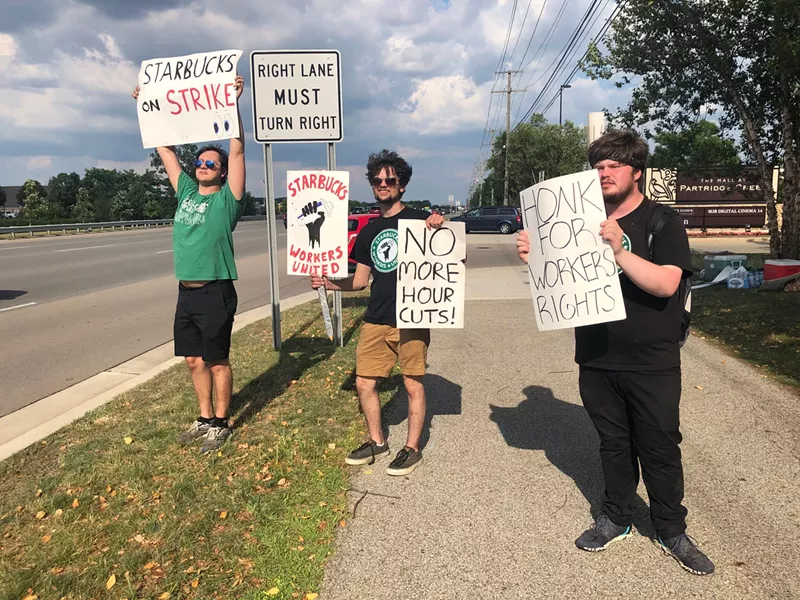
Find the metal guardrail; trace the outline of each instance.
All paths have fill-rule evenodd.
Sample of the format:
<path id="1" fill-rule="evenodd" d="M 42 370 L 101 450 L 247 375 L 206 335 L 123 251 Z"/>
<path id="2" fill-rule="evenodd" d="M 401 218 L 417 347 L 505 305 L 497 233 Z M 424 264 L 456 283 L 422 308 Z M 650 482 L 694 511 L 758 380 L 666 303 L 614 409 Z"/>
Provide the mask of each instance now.
<path id="1" fill-rule="evenodd" d="M 32 238 L 34 233 L 46 232 L 48 236 L 54 232 L 66 233 L 70 231 L 108 231 L 131 229 L 146 228 L 164 226 L 172 226 L 174 219 L 162 219 L 158 220 L 119 221 L 86 223 L 56 224 L 4 227 L 0 226 L 0 235 L 9 234 L 13 240 L 17 234 L 28 234 Z M 267 219 L 264 215 L 243 216 L 240 221 L 254 221 Z"/>

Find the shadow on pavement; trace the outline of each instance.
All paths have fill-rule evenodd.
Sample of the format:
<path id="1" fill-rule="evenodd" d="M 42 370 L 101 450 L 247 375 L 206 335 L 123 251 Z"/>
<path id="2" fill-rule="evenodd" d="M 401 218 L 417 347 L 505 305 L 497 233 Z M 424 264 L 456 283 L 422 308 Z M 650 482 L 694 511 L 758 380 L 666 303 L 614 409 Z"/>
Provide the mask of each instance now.
<path id="1" fill-rule="evenodd" d="M 4 290 L 0 289 L 0 301 L 7 300 L 12 300 L 24 295 L 28 293 L 27 291 L 19 290 Z"/>
<path id="2" fill-rule="evenodd" d="M 517 407 L 509 408 L 490 405 L 492 421 L 496 423 L 509 446 L 529 450 L 542 450 L 553 466 L 572 479 L 591 507 L 592 517 L 597 517 L 602 500 L 604 489 L 597 434 L 591 421 L 583 407 L 556 398 L 551 389 L 540 386 L 528 386 L 522 391 L 526 397 Z M 654 533 L 650 520 L 648 507 L 642 498 L 636 495 L 634 501 L 634 525 L 642 535 L 650 536 Z"/>

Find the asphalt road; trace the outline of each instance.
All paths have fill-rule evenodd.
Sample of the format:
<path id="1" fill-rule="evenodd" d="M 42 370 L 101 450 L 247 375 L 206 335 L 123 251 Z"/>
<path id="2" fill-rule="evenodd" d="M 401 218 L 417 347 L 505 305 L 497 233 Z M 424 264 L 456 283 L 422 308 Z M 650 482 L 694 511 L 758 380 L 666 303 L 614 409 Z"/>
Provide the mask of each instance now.
<path id="1" fill-rule="evenodd" d="M 0 417 L 115 366 L 171 340 L 177 283 L 174 278 L 171 245 L 172 229 L 143 230 L 0 242 L 0 370 L 3 392 L 0 398 Z M 270 303 L 269 260 L 265 222 L 242 222 L 234 234 L 238 279 L 239 313 Z M 515 265 L 514 237 L 491 234 L 470 234 L 468 268 Z M 310 290 L 306 279 L 283 274 L 279 277 L 281 298 L 287 298 Z M 278 223 L 278 266 L 285 272 L 286 252 L 286 233 Z"/>

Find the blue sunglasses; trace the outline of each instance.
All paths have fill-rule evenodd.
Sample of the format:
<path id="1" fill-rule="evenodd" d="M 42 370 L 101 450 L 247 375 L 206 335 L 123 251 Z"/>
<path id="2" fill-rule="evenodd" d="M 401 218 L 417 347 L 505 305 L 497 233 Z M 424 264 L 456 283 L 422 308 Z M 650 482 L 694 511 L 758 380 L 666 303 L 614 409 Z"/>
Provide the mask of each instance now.
<path id="1" fill-rule="evenodd" d="M 206 167 L 211 170 L 216 170 L 218 164 L 214 161 L 210 160 L 203 161 L 198 159 L 194 163 L 196 168 L 200 168 L 204 163 Z"/>

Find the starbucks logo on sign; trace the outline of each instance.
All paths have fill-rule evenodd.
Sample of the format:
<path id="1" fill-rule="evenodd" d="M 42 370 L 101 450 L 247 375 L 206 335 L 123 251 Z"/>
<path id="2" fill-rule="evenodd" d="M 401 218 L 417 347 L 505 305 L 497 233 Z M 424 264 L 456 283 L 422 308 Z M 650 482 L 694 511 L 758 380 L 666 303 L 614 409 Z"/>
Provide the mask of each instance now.
<path id="1" fill-rule="evenodd" d="M 623 231 L 622 243 L 622 247 L 624 250 L 631 251 L 631 242 L 629 237 Z M 622 269 L 618 267 L 618 274 L 622 274 Z"/>
<path id="2" fill-rule="evenodd" d="M 373 241 L 371 247 L 371 258 L 375 267 L 379 272 L 386 273 L 393 271 L 397 268 L 398 246 L 398 231 L 394 229 L 387 229 L 378 234 Z"/>

